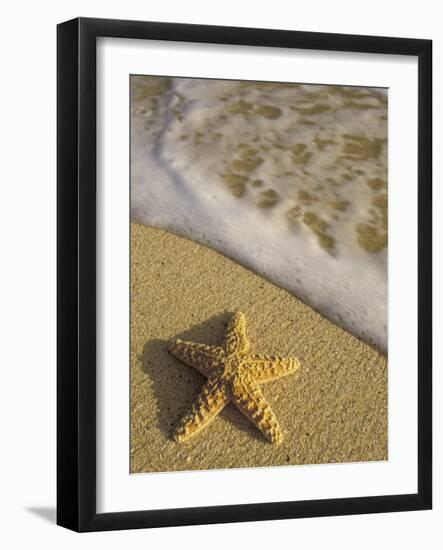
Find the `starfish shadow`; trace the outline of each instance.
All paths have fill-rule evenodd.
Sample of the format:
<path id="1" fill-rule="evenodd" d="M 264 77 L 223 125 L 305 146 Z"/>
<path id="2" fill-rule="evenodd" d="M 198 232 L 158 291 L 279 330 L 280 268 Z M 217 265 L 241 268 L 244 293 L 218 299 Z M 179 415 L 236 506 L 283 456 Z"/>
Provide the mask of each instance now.
<path id="1" fill-rule="evenodd" d="M 193 402 L 199 393 L 205 381 L 205 377 L 190 366 L 173 357 L 168 350 L 171 340 L 151 339 L 146 342 L 140 359 L 143 371 L 150 379 L 156 400 L 157 416 L 158 427 L 164 433 L 167 438 L 171 438 L 172 433 L 177 423 L 189 410 Z M 226 312 L 212 317 L 177 335 L 176 338 L 208 344 L 219 345 L 223 342 L 227 325 L 232 313 Z M 249 434 L 252 439 L 264 440 L 257 428 L 230 402 L 219 415 L 234 424 L 236 428 Z M 201 434 L 195 436 L 196 441 Z M 211 426 L 205 428 L 210 430 Z"/>

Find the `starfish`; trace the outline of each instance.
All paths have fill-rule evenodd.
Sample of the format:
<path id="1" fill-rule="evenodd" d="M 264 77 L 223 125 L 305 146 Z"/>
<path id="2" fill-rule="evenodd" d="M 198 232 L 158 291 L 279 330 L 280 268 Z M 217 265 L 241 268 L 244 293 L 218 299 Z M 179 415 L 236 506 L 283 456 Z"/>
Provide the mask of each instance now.
<path id="1" fill-rule="evenodd" d="M 231 400 L 247 418 L 252 421 L 271 443 L 280 444 L 283 439 L 283 433 L 275 415 L 261 391 L 259 384 L 280 378 L 296 371 L 299 366 L 298 360 L 292 357 L 286 358 L 261 354 L 249 354 L 249 344 L 245 329 L 246 321 L 243 313 L 237 312 L 230 320 L 227 330 L 225 348 L 185 341 L 178 339 L 170 347 L 171 354 L 194 368 L 208 378 L 206 382 L 188 414 L 183 418 L 174 431 L 173 439 L 178 442 L 185 441 L 207 426 Z"/>

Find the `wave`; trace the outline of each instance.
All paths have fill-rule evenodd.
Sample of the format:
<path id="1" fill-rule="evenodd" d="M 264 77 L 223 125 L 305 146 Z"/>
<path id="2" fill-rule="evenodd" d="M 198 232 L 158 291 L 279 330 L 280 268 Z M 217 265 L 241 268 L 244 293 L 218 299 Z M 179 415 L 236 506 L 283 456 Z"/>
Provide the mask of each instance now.
<path id="1" fill-rule="evenodd" d="M 387 93 L 381 89 L 277 83 L 134 76 L 131 80 L 131 215 L 134 220 L 171 231 L 216 249 L 289 291 L 353 334 L 385 351 L 387 347 Z"/>

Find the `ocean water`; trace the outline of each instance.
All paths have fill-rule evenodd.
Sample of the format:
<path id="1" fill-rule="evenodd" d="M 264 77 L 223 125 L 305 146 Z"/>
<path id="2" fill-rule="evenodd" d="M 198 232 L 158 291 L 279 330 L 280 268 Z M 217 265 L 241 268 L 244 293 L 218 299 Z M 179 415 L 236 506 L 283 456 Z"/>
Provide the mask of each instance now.
<path id="1" fill-rule="evenodd" d="M 383 89 L 283 83 L 131 76 L 131 215 L 133 220 L 168 230 L 214 248 L 290 291 L 333 321 L 365 341 L 387 352 L 387 92 Z"/>

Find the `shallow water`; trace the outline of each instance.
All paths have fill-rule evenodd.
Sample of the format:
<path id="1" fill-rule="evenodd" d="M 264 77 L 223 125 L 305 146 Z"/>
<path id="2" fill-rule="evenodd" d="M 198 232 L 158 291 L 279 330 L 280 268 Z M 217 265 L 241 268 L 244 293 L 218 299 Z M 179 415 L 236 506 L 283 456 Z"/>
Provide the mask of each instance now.
<path id="1" fill-rule="evenodd" d="M 387 93 L 382 89 L 294 84 L 134 76 L 131 81 L 131 206 L 133 219 L 154 226 L 168 229 L 214 248 L 247 266 L 298 296 L 347 330 L 386 351 L 387 339 Z"/>

